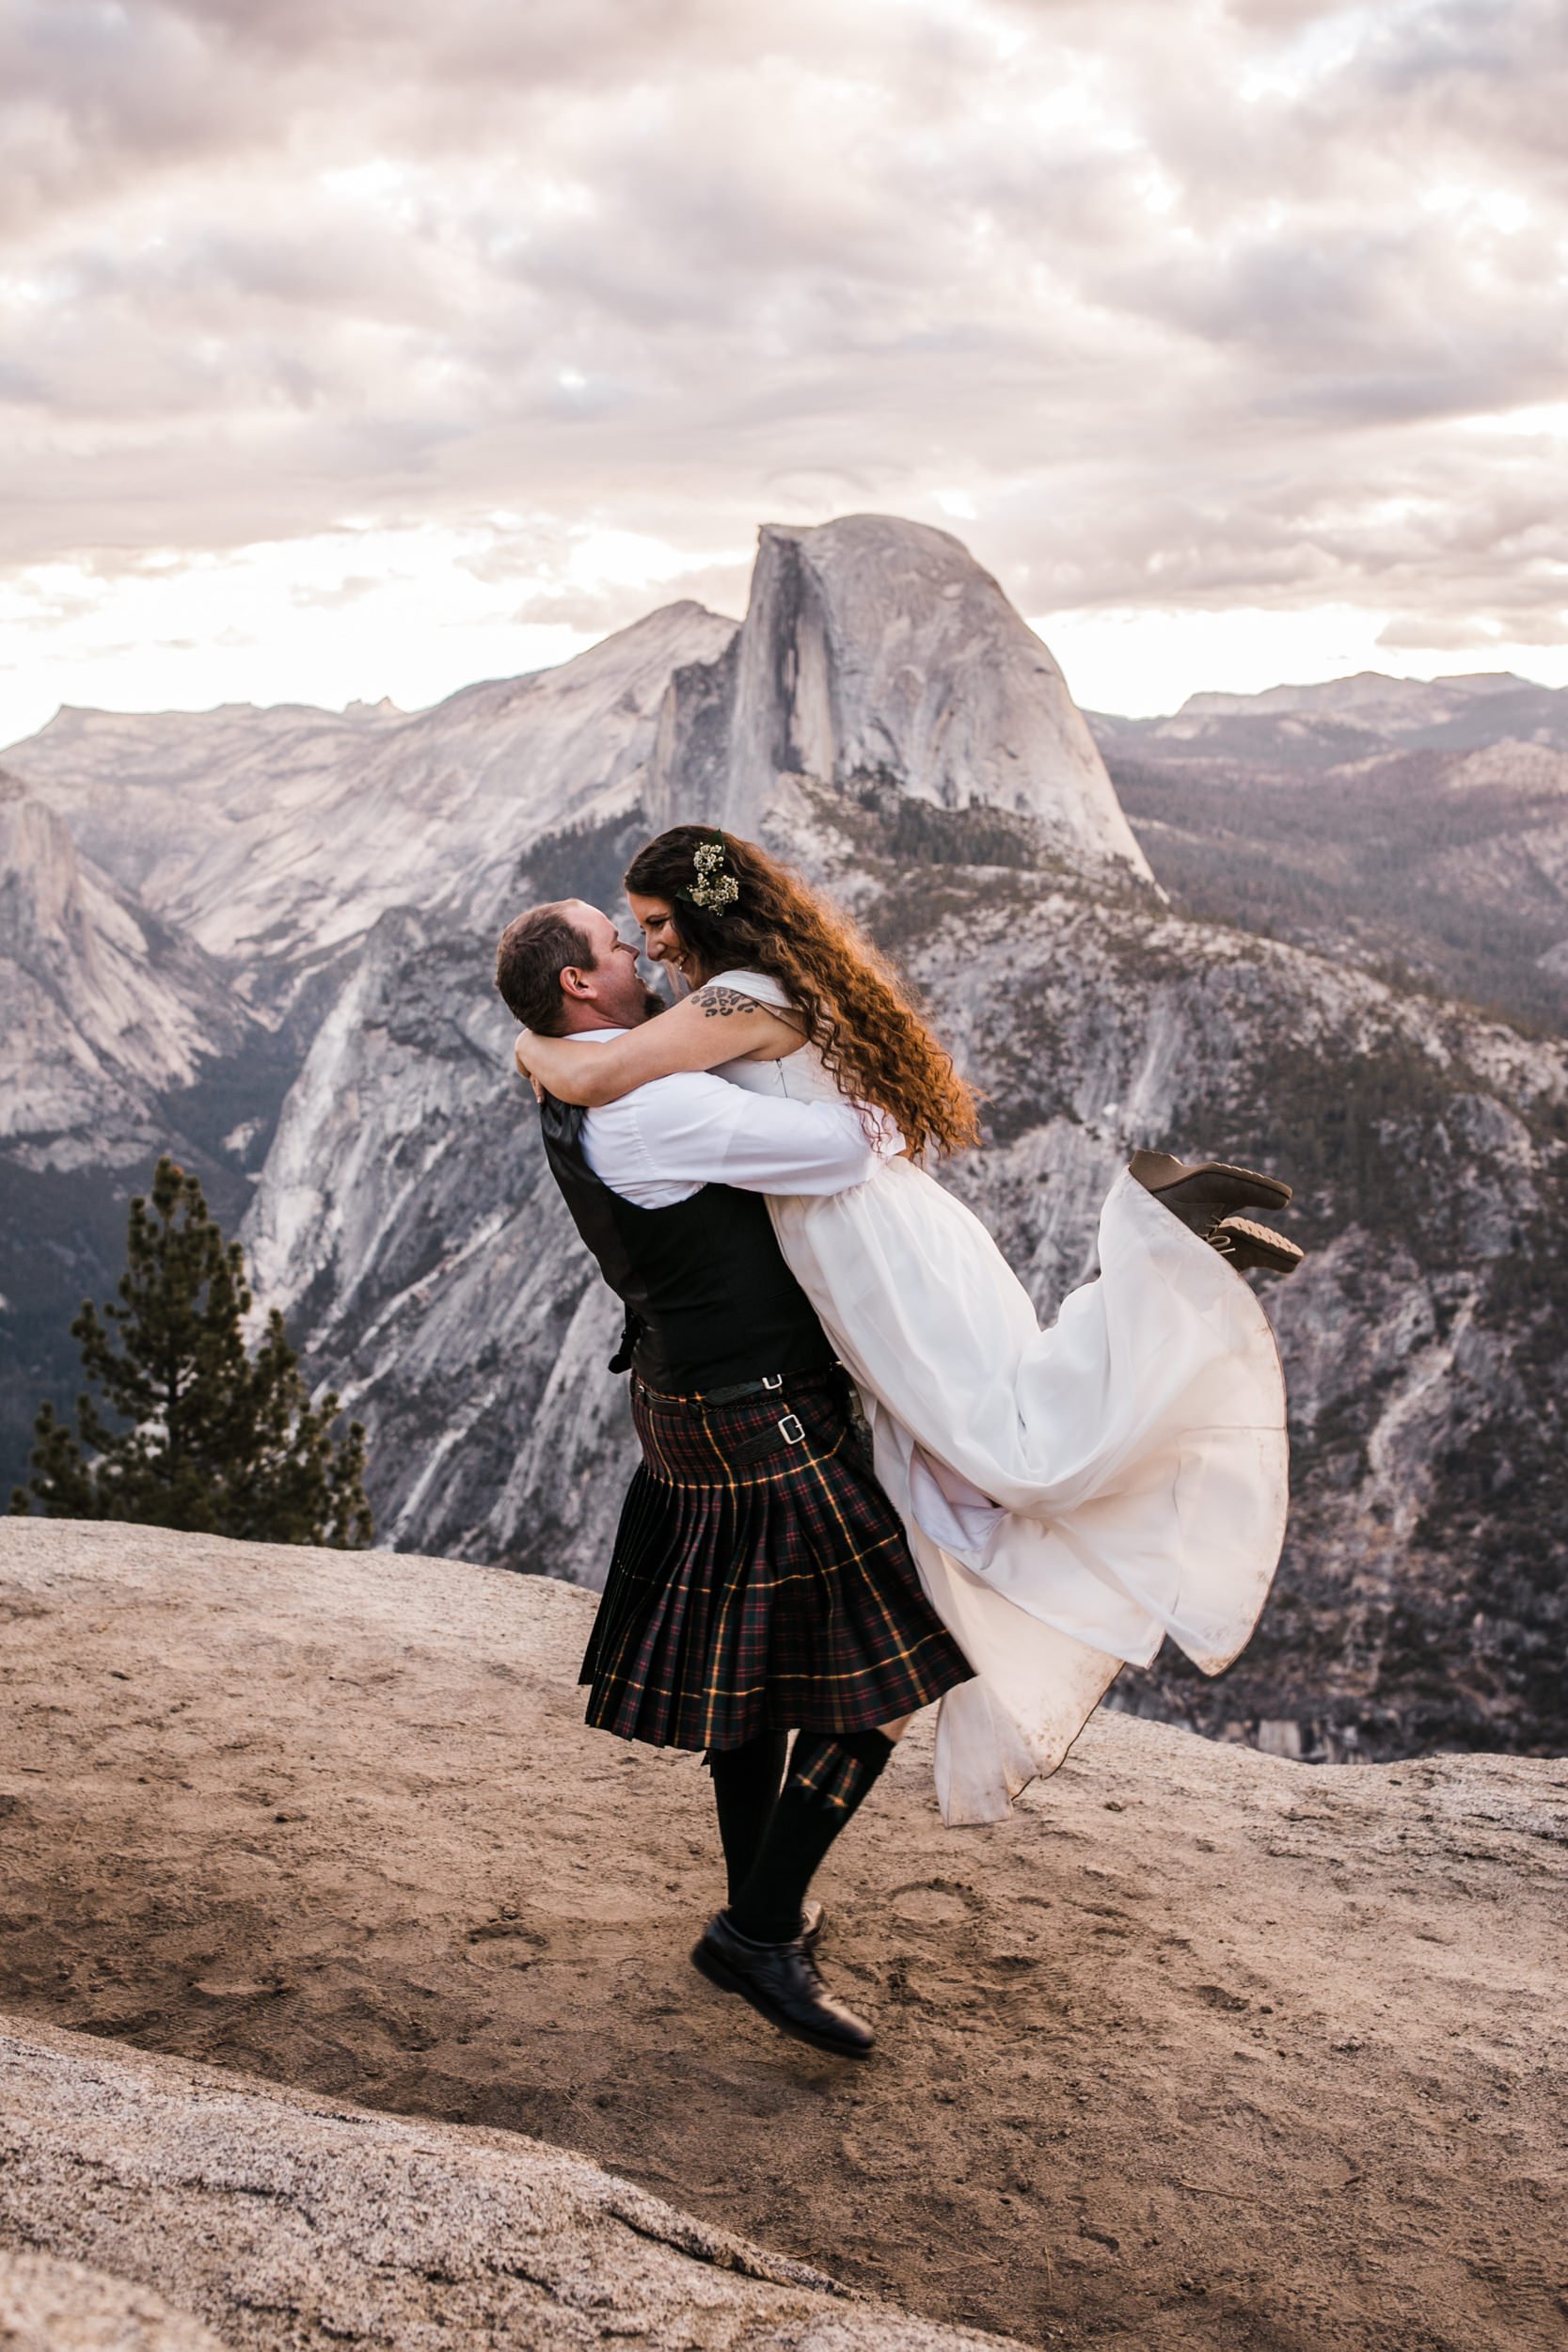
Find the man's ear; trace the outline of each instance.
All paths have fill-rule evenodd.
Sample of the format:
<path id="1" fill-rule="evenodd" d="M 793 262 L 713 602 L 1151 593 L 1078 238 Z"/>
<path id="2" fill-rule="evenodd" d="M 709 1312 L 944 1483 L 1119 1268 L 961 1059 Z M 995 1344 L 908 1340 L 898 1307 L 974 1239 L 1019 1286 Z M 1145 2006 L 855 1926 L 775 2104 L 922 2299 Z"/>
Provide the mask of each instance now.
<path id="1" fill-rule="evenodd" d="M 591 984 L 593 974 L 585 976 L 581 967 L 563 967 L 559 974 L 559 982 L 563 995 L 579 1000 L 592 999 L 594 991 Z"/>

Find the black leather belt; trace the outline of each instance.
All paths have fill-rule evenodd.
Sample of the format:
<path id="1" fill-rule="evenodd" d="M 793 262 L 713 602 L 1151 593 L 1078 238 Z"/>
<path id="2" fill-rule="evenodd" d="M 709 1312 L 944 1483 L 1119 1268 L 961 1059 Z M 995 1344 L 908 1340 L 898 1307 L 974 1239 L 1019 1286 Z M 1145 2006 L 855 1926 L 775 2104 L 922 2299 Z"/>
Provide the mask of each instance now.
<path id="1" fill-rule="evenodd" d="M 839 1367 L 832 1364 L 816 1371 L 789 1375 L 775 1375 L 689 1395 L 673 1395 L 654 1390 L 639 1376 L 638 1387 L 644 1401 L 656 1409 L 699 1415 L 710 1407 L 728 1406 L 756 1396 L 778 1394 L 787 1389 L 828 1383 L 838 1375 Z"/>
<path id="2" fill-rule="evenodd" d="M 786 1375 L 774 1375 L 686 1397 L 670 1397 L 639 1383 L 641 1397 L 653 1409 L 676 1412 L 695 1417 L 713 1406 L 721 1406 L 765 1395 L 781 1395 L 786 1385 Z M 770 1429 L 724 1449 L 727 1459 L 734 1464 L 747 1463 L 805 1442 L 808 1434 L 797 1414 L 792 1411 L 784 1413 Z M 787 1376 L 789 1386 L 816 1386 L 831 1380 L 839 1368 L 835 1366 L 818 1372 Z"/>
<path id="3" fill-rule="evenodd" d="M 725 1405 L 741 1401 L 752 1395 L 776 1392 L 784 1388 L 785 1375 L 775 1375 L 702 1393 L 699 1401 L 704 1406 Z"/>

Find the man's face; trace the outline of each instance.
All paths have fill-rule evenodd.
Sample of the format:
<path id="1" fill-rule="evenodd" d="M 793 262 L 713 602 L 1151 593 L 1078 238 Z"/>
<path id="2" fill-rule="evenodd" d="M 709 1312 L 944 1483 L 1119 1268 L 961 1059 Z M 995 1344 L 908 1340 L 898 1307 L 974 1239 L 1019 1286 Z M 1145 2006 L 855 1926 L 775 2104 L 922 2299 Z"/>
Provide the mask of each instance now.
<path id="1" fill-rule="evenodd" d="M 595 960 L 593 970 L 577 968 L 570 981 L 563 975 L 562 993 L 568 1029 L 599 1026 L 635 1027 L 651 1014 L 663 1009 L 662 1002 L 644 986 L 638 970 L 639 947 L 621 939 L 612 921 L 602 912 L 582 901 L 570 901 L 564 911 L 589 940 Z"/>

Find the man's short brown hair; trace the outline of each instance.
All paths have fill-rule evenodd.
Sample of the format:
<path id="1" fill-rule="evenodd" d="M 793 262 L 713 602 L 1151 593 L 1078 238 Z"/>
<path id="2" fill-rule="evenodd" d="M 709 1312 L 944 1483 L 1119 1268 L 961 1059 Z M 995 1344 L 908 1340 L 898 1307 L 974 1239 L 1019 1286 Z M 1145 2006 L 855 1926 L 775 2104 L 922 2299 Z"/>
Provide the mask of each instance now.
<path id="1" fill-rule="evenodd" d="M 537 1034 L 553 1036 L 562 1034 L 562 997 L 560 976 L 564 968 L 576 966 L 585 972 L 598 968 L 589 936 L 568 918 L 563 910 L 569 902 L 551 902 L 533 908 L 513 921 L 502 934 L 498 949 L 496 984 L 510 1010 L 524 1026 Z"/>

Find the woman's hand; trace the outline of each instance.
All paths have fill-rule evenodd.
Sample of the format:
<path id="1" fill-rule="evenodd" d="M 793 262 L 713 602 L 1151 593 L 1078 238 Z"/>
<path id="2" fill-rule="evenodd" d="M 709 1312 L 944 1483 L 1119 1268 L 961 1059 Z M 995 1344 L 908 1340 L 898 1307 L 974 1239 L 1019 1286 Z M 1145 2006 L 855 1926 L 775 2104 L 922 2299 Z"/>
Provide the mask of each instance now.
<path id="1" fill-rule="evenodd" d="M 531 1085 L 536 1103 L 542 1103 L 545 1098 L 545 1090 L 539 1079 L 533 1075 L 527 1064 L 524 1053 L 525 1041 L 529 1041 L 531 1034 L 526 1029 L 520 1032 L 514 1048 L 515 1066 L 519 1075 L 527 1079 Z"/>
<path id="2" fill-rule="evenodd" d="M 547 1093 L 561 1103 L 588 1104 L 613 1098 L 593 1090 L 594 1080 L 598 1076 L 597 1063 L 607 1050 L 603 1045 L 578 1043 L 569 1039 L 549 1038 L 523 1031 L 515 1044 L 515 1057 L 519 1073 L 531 1082 L 536 1101 L 542 1102 Z"/>

